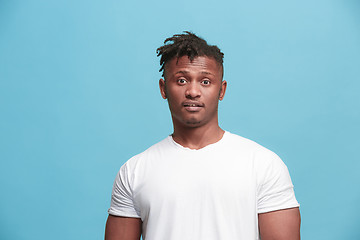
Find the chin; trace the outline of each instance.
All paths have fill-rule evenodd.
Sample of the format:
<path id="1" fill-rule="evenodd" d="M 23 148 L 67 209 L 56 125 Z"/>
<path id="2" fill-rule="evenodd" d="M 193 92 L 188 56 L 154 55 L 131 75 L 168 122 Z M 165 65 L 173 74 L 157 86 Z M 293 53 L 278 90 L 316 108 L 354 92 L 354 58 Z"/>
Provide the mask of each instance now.
<path id="1" fill-rule="evenodd" d="M 203 122 L 197 119 L 187 119 L 189 120 L 185 120 L 184 122 L 186 126 L 191 127 L 197 127 L 202 126 L 202 124 Z"/>
<path id="2" fill-rule="evenodd" d="M 194 128 L 202 126 L 204 123 L 204 121 L 198 118 L 193 117 L 181 118 L 175 118 L 173 115 L 173 122 L 177 124 L 176 125 L 190 128 Z"/>
<path id="3" fill-rule="evenodd" d="M 192 127 L 196 127 L 201 125 L 201 122 L 188 121 L 187 120 L 186 125 Z"/>

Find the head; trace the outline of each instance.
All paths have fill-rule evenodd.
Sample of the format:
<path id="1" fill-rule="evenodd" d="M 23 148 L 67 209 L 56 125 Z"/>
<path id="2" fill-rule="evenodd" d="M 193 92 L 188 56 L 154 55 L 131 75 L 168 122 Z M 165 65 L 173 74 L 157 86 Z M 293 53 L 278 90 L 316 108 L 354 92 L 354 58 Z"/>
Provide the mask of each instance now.
<path id="1" fill-rule="evenodd" d="M 218 126 L 218 102 L 223 99 L 227 84 L 223 79 L 223 56 L 218 47 L 208 45 L 206 41 L 189 32 L 185 34 L 176 35 L 164 41 L 165 45 L 157 49 L 158 56 L 161 56 L 160 64 L 164 79 L 160 79 L 159 84 L 162 97 L 168 100 L 168 102 L 174 125 L 174 130 L 178 127 L 185 127 Z M 170 41 L 174 42 L 170 44 L 166 44 Z"/>
<path id="2" fill-rule="evenodd" d="M 224 55 L 217 46 L 213 45 L 208 45 L 205 40 L 197 36 L 193 33 L 186 31 L 185 30 L 184 34 L 176 34 L 172 37 L 168 38 L 164 41 L 164 45 L 157 49 L 157 56 L 161 56 L 160 63 L 161 67 L 159 71 L 160 73 L 162 70 L 162 75 L 166 80 L 166 65 L 174 58 L 178 59 L 183 56 L 187 56 L 192 62 L 195 57 L 204 56 L 212 58 L 221 66 L 222 76 L 223 78 L 223 59 Z"/>

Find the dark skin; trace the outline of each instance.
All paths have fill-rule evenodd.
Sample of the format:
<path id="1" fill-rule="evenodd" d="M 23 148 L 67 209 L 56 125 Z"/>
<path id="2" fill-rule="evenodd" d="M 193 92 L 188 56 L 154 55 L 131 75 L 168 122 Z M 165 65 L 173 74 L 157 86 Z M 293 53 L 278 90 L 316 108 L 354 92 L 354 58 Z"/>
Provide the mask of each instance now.
<path id="1" fill-rule="evenodd" d="M 224 131 L 219 127 L 218 120 L 218 102 L 223 99 L 226 91 L 227 82 L 222 80 L 222 68 L 214 59 L 206 57 L 198 57 L 191 61 L 186 55 L 178 59 L 173 59 L 166 65 L 165 72 L 165 79 L 160 79 L 159 84 L 162 97 L 168 101 L 173 123 L 174 131 L 172 136 L 175 141 L 185 147 L 193 149 L 199 149 L 216 142 L 222 138 Z"/>
<path id="2" fill-rule="evenodd" d="M 140 218 L 131 218 L 109 215 L 107 220 L 105 232 L 105 240 L 139 240 L 141 236 L 141 230 L 142 222 Z"/>
<path id="3" fill-rule="evenodd" d="M 260 232 L 261 240 L 300 240 L 300 224 L 301 220 L 299 208 L 291 208 L 289 209 L 280 210 L 266 213 L 258 214 L 259 232 Z"/>
<path id="4" fill-rule="evenodd" d="M 174 58 L 165 65 L 165 79 L 160 79 L 159 84 L 161 94 L 163 98 L 168 100 L 174 128 L 173 136 L 173 140 L 185 147 L 193 149 L 200 149 L 221 139 L 225 131 L 219 127 L 218 120 L 218 102 L 223 99 L 226 91 L 227 83 L 222 80 L 222 66 L 217 63 L 213 58 L 202 56 L 197 57 L 191 62 L 187 56 L 183 56 L 178 59 Z M 258 216 L 260 236 L 262 240 L 300 240 L 300 215 L 299 208 L 291 208 L 282 210 L 259 214 Z M 140 240 L 142 221 L 138 218 L 132 218 L 118 217 L 109 215 L 106 226 L 105 235 L 105 240 Z"/>

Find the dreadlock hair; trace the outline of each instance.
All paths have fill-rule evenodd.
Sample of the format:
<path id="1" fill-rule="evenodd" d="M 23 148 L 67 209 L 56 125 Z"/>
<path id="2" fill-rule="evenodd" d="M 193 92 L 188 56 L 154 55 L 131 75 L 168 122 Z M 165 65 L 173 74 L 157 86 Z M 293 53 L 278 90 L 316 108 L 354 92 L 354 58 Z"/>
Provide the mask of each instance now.
<path id="1" fill-rule="evenodd" d="M 188 56 L 191 62 L 196 57 L 201 56 L 205 56 L 214 58 L 217 63 L 223 68 L 223 57 L 224 55 L 217 46 L 213 45 L 208 45 L 206 41 L 193 33 L 188 31 L 184 31 L 185 34 L 176 34 L 169 38 L 164 41 L 164 45 L 160 47 L 156 50 L 157 56 L 161 56 L 160 63 L 161 67 L 159 72 L 163 71 L 162 75 L 164 78 L 165 68 L 166 64 L 175 57 L 178 59 L 183 56 Z"/>

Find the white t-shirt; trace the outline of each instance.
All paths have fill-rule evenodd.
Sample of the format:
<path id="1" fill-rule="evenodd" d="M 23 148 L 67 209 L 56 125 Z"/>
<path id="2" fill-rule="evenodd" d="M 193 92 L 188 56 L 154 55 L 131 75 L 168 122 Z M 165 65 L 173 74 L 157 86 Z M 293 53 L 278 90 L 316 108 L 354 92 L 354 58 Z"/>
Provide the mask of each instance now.
<path id="1" fill-rule="evenodd" d="M 143 222 L 143 240 L 242 240 L 259 239 L 258 226 L 258 214 L 271 211 L 296 207 L 300 206 L 295 198 L 292 183 L 286 166 L 276 154 L 254 142 L 226 131 L 221 140 L 198 150 L 186 148 L 175 142 L 170 136 L 141 153 L 133 157 L 122 166 L 114 182 L 110 209 L 108 211 L 110 215 L 140 218 Z"/>

